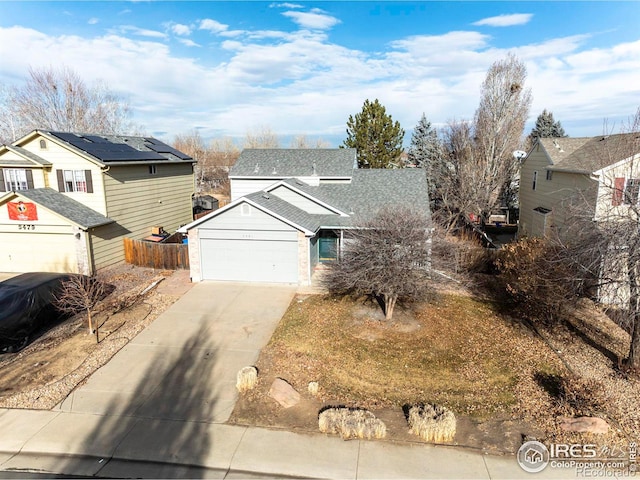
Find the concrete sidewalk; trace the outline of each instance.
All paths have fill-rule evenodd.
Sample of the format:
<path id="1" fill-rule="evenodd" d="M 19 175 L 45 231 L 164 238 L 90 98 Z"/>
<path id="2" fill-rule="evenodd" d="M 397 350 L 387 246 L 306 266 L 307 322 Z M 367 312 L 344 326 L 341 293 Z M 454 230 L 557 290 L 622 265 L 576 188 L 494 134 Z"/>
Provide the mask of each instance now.
<path id="1" fill-rule="evenodd" d="M 515 478 L 532 477 L 519 468 L 514 457 L 493 457 L 463 449 L 383 441 L 347 441 L 323 435 L 225 425 L 236 401 L 235 376 L 240 367 L 254 364 L 295 293 L 294 287 L 204 282 L 197 284 L 55 409 L 51 411 L 0 410 L 0 470 L 27 470 L 72 475 L 155 478 L 253 478 L 284 476 L 345 479 L 402 478 Z M 576 472 L 548 469 L 535 478 L 564 478 Z"/>

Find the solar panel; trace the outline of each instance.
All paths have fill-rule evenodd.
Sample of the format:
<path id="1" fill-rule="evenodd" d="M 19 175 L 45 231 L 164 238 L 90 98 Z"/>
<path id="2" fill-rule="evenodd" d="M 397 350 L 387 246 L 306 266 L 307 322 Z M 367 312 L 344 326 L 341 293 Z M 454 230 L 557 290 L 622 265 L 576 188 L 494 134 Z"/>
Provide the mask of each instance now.
<path id="1" fill-rule="evenodd" d="M 108 140 L 102 137 L 89 135 L 84 136 L 84 138 L 92 141 L 90 142 L 99 143 L 110 143 Z"/>
<path id="2" fill-rule="evenodd" d="M 191 159 L 191 157 L 168 145 L 156 139 L 152 138 L 145 138 L 146 142 L 147 142 L 146 146 L 152 150 L 159 153 L 170 153 L 181 159 L 186 160 Z"/>
<path id="3" fill-rule="evenodd" d="M 114 143 L 102 137 L 93 135 L 89 135 L 82 137 L 74 134 L 61 132 L 51 132 L 51 134 L 105 162 L 116 161 L 148 161 L 155 160 L 164 161 L 169 160 L 160 153 L 171 153 L 184 160 L 191 158 L 167 145 L 154 139 L 145 138 L 145 145 L 152 150 L 138 150 L 127 144 L 121 143 Z"/>

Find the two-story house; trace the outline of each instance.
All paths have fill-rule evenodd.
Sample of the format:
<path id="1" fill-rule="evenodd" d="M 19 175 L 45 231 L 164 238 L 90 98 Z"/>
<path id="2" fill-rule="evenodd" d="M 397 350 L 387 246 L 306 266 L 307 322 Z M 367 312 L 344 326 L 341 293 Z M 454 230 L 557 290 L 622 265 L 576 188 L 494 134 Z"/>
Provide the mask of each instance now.
<path id="1" fill-rule="evenodd" d="M 518 235 L 541 236 L 549 235 L 553 229 L 561 237 L 563 230 L 576 207 L 587 210 L 594 220 L 607 220 L 619 215 L 629 202 L 637 203 L 640 184 L 640 146 L 638 133 L 593 137 L 571 138 L 539 138 L 521 164 L 520 183 L 520 217 Z"/>
<path id="2" fill-rule="evenodd" d="M 144 137 L 81 134 L 36 130 L 11 144 L 0 146 L 0 272 L 50 271 L 73 272 L 91 274 L 99 269 L 124 261 L 123 237 L 140 239 L 150 235 L 152 227 L 159 226 L 170 232 L 192 220 L 192 195 L 194 191 L 193 159 L 154 138 Z"/>
<path id="3" fill-rule="evenodd" d="M 571 242 L 571 226 L 575 221 L 574 217 L 579 219 L 580 228 L 584 228 L 584 218 L 593 221 L 593 227 L 599 222 L 618 222 L 637 216 L 640 190 L 640 135 L 636 133 L 579 138 L 544 138 L 537 140 L 521 166 L 519 236 L 550 236 Z M 627 276 L 626 248 L 612 245 L 601 260 L 600 274 L 596 296 L 602 303 L 624 305 L 628 300 L 630 291 Z"/>
<path id="4" fill-rule="evenodd" d="M 316 265 L 336 261 L 345 238 L 345 231 L 372 217 L 383 207 L 411 207 L 421 209 L 429 216 L 429 205 L 426 175 L 422 169 L 357 169 L 356 149 L 267 149 L 243 151 L 230 173 L 232 203 L 178 230 L 188 234 L 191 276 L 192 281 L 221 280 L 287 283 L 309 285 Z"/>

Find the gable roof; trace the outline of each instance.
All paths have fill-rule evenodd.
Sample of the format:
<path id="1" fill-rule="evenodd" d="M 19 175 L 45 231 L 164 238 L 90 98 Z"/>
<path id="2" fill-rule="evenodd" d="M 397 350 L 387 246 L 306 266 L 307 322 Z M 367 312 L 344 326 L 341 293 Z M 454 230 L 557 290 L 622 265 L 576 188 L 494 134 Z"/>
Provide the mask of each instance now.
<path id="1" fill-rule="evenodd" d="M 394 170 L 380 169 L 355 169 L 351 183 L 321 184 L 317 186 L 310 186 L 297 179 L 290 179 L 276 183 L 264 191 L 254 192 L 179 229 L 180 232 L 185 232 L 233 207 L 244 201 L 248 201 L 308 234 L 317 232 L 321 228 L 352 228 L 374 216 L 383 207 L 410 207 L 422 209 L 430 217 L 426 172 L 422 169 L 414 168 Z M 308 197 L 330 206 L 347 215 L 333 214 L 311 214 L 268 192 L 279 185 L 288 185 L 298 190 Z"/>
<path id="2" fill-rule="evenodd" d="M 109 135 L 63 132 L 44 130 L 35 130 L 29 134 L 15 142 L 9 147 L 20 149 L 23 144 L 39 135 L 47 139 L 81 155 L 100 165 L 125 165 L 145 163 L 195 163 L 191 157 L 152 137 Z"/>
<path id="3" fill-rule="evenodd" d="M 83 229 L 87 229 L 115 222 L 109 218 L 73 199 L 50 188 L 40 188 L 38 189 L 22 190 L 14 192 L 10 192 L 0 199 L 1 201 L 8 197 L 15 195 L 23 197 L 40 205 L 75 224 Z"/>
<path id="4" fill-rule="evenodd" d="M 544 149 L 552 163 L 550 170 L 589 174 L 640 152 L 640 134 L 635 133 L 592 137 L 583 137 L 541 138 L 537 140 Z"/>
<path id="5" fill-rule="evenodd" d="M 229 177 L 249 177 L 272 178 L 305 177 L 316 176 L 326 178 L 350 178 L 357 165 L 356 150 L 347 148 L 319 149 L 246 149 L 242 151 L 237 161 L 231 168 Z"/>
<path id="6" fill-rule="evenodd" d="M 28 166 L 33 167 L 34 163 L 43 166 L 51 165 L 51 162 L 50 162 L 31 152 L 21 147 L 10 145 L 3 145 L 0 151 L 0 158 L 4 150 L 14 153 L 21 158 L 18 160 L 14 160 L 0 159 L 0 164 L 14 166 Z"/>

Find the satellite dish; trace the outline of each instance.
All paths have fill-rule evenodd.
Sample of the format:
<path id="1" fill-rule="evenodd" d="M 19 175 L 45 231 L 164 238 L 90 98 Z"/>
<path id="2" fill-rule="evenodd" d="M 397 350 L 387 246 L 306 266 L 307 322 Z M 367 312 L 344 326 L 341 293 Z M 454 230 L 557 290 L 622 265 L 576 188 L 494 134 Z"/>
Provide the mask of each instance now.
<path id="1" fill-rule="evenodd" d="M 519 150 L 517 150 L 513 152 L 513 156 L 518 160 L 520 160 L 526 157 L 527 153 L 525 151 Z"/>

